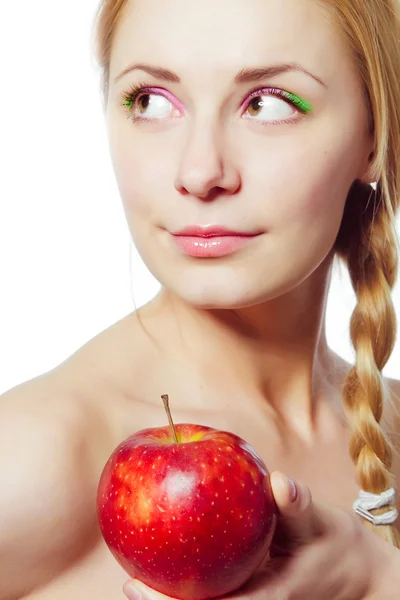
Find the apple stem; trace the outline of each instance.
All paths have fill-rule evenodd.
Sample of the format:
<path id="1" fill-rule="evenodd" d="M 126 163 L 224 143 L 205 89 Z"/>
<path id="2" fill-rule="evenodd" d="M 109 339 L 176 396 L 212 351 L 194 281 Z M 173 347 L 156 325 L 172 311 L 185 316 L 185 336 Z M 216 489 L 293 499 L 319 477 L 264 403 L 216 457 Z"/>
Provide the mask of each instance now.
<path id="1" fill-rule="evenodd" d="M 169 406 L 169 398 L 167 394 L 161 396 L 162 399 L 164 403 L 165 410 L 166 410 L 170 426 L 173 436 L 175 443 L 179 443 L 176 432 L 174 424 L 172 419 L 171 412 Z"/>

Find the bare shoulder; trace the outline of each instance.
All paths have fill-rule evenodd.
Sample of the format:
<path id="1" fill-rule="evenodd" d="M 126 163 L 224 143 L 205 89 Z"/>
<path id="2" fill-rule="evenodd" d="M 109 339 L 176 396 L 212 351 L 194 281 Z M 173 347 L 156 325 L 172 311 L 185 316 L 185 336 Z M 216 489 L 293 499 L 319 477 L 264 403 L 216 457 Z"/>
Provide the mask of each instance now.
<path id="1" fill-rule="evenodd" d="M 132 381 L 132 368 L 143 378 L 143 371 L 149 363 L 146 350 L 148 336 L 144 334 L 137 316 L 133 313 L 115 323 L 85 344 L 52 371 L 16 386 L 0 396 L 0 466 L 2 477 L 0 500 L 0 600 L 14 600 L 43 587 L 92 551 L 101 540 L 95 509 L 97 487 L 102 469 L 112 451 L 136 425 L 137 415 L 134 398 L 129 398 L 128 404 L 124 400 L 128 372 Z"/>
<path id="2" fill-rule="evenodd" d="M 90 548 L 97 534 L 97 526 L 92 506 L 97 482 L 93 464 L 92 450 L 87 433 L 87 415 L 79 406 L 76 398 L 52 372 L 16 386 L 0 397 L 0 467 L 2 475 L 0 502 L 0 600 L 11 600 L 19 598 L 51 580 L 75 561 Z"/>

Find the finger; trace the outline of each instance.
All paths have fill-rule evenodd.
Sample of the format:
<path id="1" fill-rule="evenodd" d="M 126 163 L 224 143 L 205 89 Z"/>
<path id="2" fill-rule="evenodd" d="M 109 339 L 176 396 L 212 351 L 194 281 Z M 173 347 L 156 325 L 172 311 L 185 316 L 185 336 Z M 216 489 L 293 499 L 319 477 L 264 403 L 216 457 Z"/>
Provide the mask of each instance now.
<path id="1" fill-rule="evenodd" d="M 221 600 L 247 600 L 251 598 L 251 600 L 281 600 L 284 598 L 288 598 L 288 596 L 284 594 L 284 583 L 281 581 L 285 574 L 281 574 L 281 568 L 279 564 L 275 567 L 263 573 L 257 573 L 251 576 L 251 577 L 243 586 L 231 593 Z"/>
<path id="2" fill-rule="evenodd" d="M 171 598 L 146 585 L 138 579 L 131 579 L 123 586 L 123 591 L 129 600 L 171 600 Z"/>
<path id="3" fill-rule="evenodd" d="M 279 512 L 279 525 L 284 535 L 294 539 L 297 542 L 306 542 L 313 538 L 321 532 L 321 516 L 319 508 L 313 503 L 310 489 L 304 484 L 292 481 L 281 472 L 276 471 L 271 474 L 271 485 L 274 496 Z"/>

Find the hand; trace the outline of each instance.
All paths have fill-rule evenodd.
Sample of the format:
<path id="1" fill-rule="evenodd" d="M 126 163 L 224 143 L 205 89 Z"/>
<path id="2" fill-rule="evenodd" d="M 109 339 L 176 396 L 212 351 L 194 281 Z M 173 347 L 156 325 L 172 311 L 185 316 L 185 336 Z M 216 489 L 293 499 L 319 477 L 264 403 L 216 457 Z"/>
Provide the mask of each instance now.
<path id="1" fill-rule="evenodd" d="M 387 558 L 391 555 L 393 548 L 364 527 L 355 517 L 335 507 L 313 503 L 309 488 L 302 484 L 295 484 L 278 471 L 271 474 L 271 484 L 280 515 L 276 533 L 268 557 L 246 584 L 228 596 L 233 600 L 334 600 L 363 600 L 376 592 L 377 580 L 376 573 L 383 573 Z M 128 582 L 124 587 L 124 593 L 131 600 L 169 600 L 169 598 L 135 579 Z M 386 600 L 381 595 L 379 600 Z"/>

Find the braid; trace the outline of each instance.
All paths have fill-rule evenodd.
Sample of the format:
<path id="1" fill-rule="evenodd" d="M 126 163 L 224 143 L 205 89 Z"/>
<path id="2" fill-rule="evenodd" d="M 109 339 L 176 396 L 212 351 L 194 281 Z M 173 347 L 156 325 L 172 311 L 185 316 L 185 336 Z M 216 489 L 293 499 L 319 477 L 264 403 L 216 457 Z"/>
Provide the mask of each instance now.
<path id="1" fill-rule="evenodd" d="M 355 466 L 358 483 L 363 490 L 378 494 L 393 486 L 391 470 L 392 460 L 392 447 L 380 424 L 385 398 L 385 390 L 382 372 L 394 348 L 396 336 L 396 317 L 391 294 L 396 278 L 398 263 L 394 217 L 384 204 L 380 184 L 375 192 L 372 187 L 357 181 L 348 198 L 342 227 L 337 240 L 338 252 L 347 263 L 353 287 L 357 297 L 357 304 L 352 315 L 350 328 L 351 338 L 356 354 L 356 364 L 349 372 L 343 388 L 343 401 L 353 430 L 350 442 L 350 454 Z M 385 525 L 373 526 L 367 523 L 376 533 L 394 545 L 400 548 L 400 535 L 396 527 Z M 382 508 L 375 514 L 381 514 L 389 509 Z"/>

